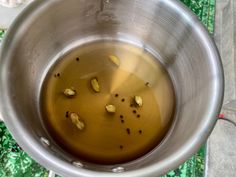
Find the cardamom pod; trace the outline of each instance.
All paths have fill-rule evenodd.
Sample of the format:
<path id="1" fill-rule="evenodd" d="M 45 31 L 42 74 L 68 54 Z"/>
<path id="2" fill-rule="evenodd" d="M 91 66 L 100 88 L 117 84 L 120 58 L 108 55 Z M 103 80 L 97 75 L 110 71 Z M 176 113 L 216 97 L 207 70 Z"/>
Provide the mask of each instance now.
<path id="1" fill-rule="evenodd" d="M 110 60 L 110 61 L 114 63 L 116 66 L 120 66 L 120 59 L 114 55 L 110 55 L 108 56 Z"/>
<path id="2" fill-rule="evenodd" d="M 72 111 L 69 115 L 69 117 L 74 125 L 80 130 L 83 130 L 85 126 L 84 122 L 82 121 L 77 113 L 73 112 Z"/>
<path id="3" fill-rule="evenodd" d="M 115 113 L 116 111 L 116 107 L 113 105 L 106 105 L 106 107 L 105 107 L 107 112 L 110 113 Z"/>
<path id="4" fill-rule="evenodd" d="M 91 84 L 91 86 L 95 93 L 96 91 L 97 93 L 100 92 L 100 88 L 97 78 L 92 78 L 90 82 Z"/>

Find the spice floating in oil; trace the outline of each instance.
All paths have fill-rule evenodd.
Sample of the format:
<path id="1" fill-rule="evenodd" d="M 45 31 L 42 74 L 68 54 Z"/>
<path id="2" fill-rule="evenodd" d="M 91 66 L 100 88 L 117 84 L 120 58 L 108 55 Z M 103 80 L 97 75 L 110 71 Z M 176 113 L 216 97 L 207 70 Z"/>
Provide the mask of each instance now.
<path id="1" fill-rule="evenodd" d="M 85 161 L 103 164 L 114 164 L 121 163 L 136 159 L 147 153 L 160 143 L 170 128 L 173 118 L 175 104 L 175 100 L 173 86 L 170 77 L 161 64 L 148 52 L 140 48 L 130 44 L 112 41 L 103 41 L 88 44 L 81 46 L 65 55 L 56 62 L 47 75 L 43 84 L 41 95 L 41 110 L 46 128 L 58 144 L 68 152 Z"/>

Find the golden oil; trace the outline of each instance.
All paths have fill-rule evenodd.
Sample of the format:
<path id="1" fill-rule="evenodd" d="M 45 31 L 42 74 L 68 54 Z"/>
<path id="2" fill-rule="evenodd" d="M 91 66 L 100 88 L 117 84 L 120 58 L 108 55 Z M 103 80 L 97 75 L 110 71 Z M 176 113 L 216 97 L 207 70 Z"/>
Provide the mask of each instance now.
<path id="1" fill-rule="evenodd" d="M 159 144 L 165 136 L 171 126 L 173 119 L 175 104 L 175 96 L 173 86 L 170 77 L 161 63 L 145 50 L 136 46 L 122 42 L 108 41 L 100 41 L 81 46 L 68 53 L 56 62 L 48 73 L 44 82 L 41 94 L 41 110 L 46 127 L 50 134 L 62 148 L 80 159 L 90 162 L 102 164 L 114 164 L 121 163 L 136 159 L 147 153 Z M 84 125 L 83 129 L 78 129 L 73 123 L 69 117 L 70 113 L 76 113 Z M 72 89 L 76 93 L 69 97 L 64 94 L 65 89 Z M 135 96 L 141 97 L 142 105 L 138 107 L 135 103 Z M 106 109 L 107 104 L 115 107 L 115 112 L 110 113 Z M 95 86 L 91 85 L 91 79 L 96 78 Z"/>

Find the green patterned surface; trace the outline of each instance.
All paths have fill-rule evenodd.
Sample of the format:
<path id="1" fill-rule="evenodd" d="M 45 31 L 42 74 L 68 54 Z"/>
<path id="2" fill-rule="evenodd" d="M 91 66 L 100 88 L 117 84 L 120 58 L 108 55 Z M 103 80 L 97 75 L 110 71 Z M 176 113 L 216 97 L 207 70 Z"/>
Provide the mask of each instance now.
<path id="1" fill-rule="evenodd" d="M 1 42 L 5 33 L 5 30 L 0 29 L 0 42 Z"/>
<path id="2" fill-rule="evenodd" d="M 171 171 L 167 174 L 162 177 L 202 177 L 204 173 L 204 169 L 205 151 L 205 146 L 202 146 L 198 152 L 191 158 L 179 167 L 178 169 Z"/>
<path id="3" fill-rule="evenodd" d="M 48 170 L 47 170 L 38 164 L 33 160 L 19 147 L 6 128 L 3 122 L 0 122 L 0 177 L 44 177 L 48 176 Z M 193 11 L 207 28 L 210 33 L 213 34 L 214 30 L 215 1 L 216 0 L 180 0 Z M 195 155 L 183 164 L 177 169 L 172 171 L 162 177 L 203 177 L 204 167 L 205 145 Z M 5 30 L 0 30 L 0 43 L 5 33 Z"/>
<path id="4" fill-rule="evenodd" d="M 33 160 L 19 147 L 6 128 L 3 122 L 0 122 L 0 153 L 1 151 L 0 158 L 0 177 L 47 177 L 49 172 L 39 165 Z"/>
<path id="5" fill-rule="evenodd" d="M 206 27 L 211 34 L 215 33 L 214 32 L 214 28 L 215 10 L 215 0 L 179 0 L 181 1 L 195 13 Z"/>

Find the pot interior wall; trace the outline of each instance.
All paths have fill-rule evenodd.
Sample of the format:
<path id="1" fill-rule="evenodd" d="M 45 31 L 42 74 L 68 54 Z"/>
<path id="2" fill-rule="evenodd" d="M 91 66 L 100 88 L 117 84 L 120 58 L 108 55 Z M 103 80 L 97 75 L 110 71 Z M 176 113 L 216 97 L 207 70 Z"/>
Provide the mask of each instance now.
<path id="1" fill-rule="evenodd" d="M 177 167 L 175 161 L 177 158 L 180 163 L 192 154 L 186 153 L 191 147 L 193 152 L 199 148 L 201 143 L 194 147 L 191 146 L 197 142 L 203 142 L 209 134 L 215 122 L 215 118 L 214 107 L 218 97 L 216 93 L 221 75 L 219 61 L 215 60 L 216 54 L 208 49 L 213 48 L 207 43 L 205 34 L 201 33 L 202 28 L 194 25 L 198 20 L 181 13 L 181 9 L 176 9 L 172 2 L 160 0 L 156 1 L 152 0 L 148 1 L 133 1 L 119 0 L 108 3 L 105 1 L 95 1 L 71 0 L 69 1 L 47 1 L 46 3 L 38 2 L 39 8 L 31 7 L 31 16 L 27 10 L 22 17 L 24 21 L 21 25 L 19 21 L 14 25 L 18 28 L 12 28 L 9 32 L 8 39 L 5 43 L 5 47 L 11 48 L 4 55 L 4 66 L 6 87 L 10 97 L 8 101 L 12 104 L 12 110 L 16 112 L 17 117 L 13 120 L 9 120 L 12 124 L 15 120 L 18 125 L 22 126 L 36 144 L 44 149 L 44 151 L 52 152 L 69 163 L 73 158 L 62 150 L 55 144 L 46 131 L 42 123 L 39 108 L 39 95 L 42 81 L 47 71 L 53 62 L 69 50 L 76 46 L 93 40 L 104 39 L 116 39 L 130 42 L 145 48 L 150 51 L 159 58 L 171 76 L 175 89 L 177 103 L 176 104 L 175 124 L 172 130 L 164 142 L 143 160 L 124 165 L 128 171 L 129 170 L 147 166 L 156 163 L 160 164 L 159 169 L 163 168 L 162 172 L 167 170 L 165 166 L 165 159 L 169 160 L 169 168 Z M 44 148 L 40 141 L 41 136 L 48 138 L 52 143 L 50 148 Z M 111 167 L 97 166 L 94 165 L 87 168 L 109 171 Z M 178 157 L 185 153 L 184 157 L 180 159 Z M 14 37 L 10 37 L 14 32 Z"/>

